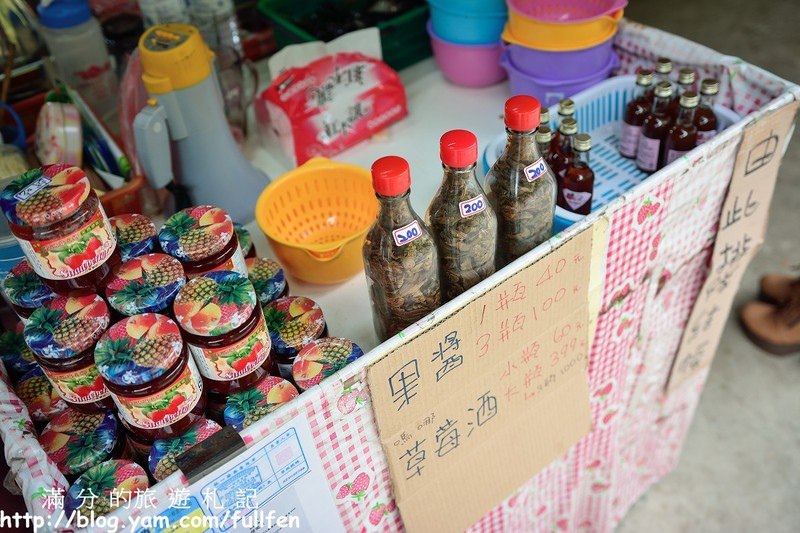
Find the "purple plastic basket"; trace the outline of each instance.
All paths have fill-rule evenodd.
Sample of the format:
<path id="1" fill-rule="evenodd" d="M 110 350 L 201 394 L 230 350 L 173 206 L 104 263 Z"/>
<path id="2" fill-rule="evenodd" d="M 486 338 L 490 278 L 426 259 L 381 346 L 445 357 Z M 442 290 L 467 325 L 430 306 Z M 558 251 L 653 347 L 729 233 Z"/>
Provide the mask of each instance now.
<path id="1" fill-rule="evenodd" d="M 570 80 L 586 77 L 601 72 L 608 63 L 613 52 L 613 37 L 598 45 L 583 49 L 563 52 L 559 51 L 545 51 L 514 44 L 507 45 L 508 54 L 511 62 L 520 72 L 539 78 Z"/>
<path id="2" fill-rule="evenodd" d="M 535 97 L 548 107 L 557 104 L 562 98 L 569 97 L 600 82 L 609 77 L 612 71 L 619 66 L 619 60 L 615 53 L 612 53 L 607 63 L 600 71 L 584 77 L 567 80 L 550 79 L 531 76 L 518 69 L 510 60 L 507 49 L 501 57 L 500 64 L 508 73 L 512 95 L 527 94 Z"/>

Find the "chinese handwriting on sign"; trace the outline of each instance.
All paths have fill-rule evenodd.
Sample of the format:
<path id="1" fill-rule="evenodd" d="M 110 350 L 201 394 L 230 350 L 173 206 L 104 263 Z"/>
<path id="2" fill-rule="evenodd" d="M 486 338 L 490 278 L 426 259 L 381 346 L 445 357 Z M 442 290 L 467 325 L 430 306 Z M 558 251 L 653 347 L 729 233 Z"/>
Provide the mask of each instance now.
<path id="1" fill-rule="evenodd" d="M 733 206 L 724 214 L 724 223 L 721 229 L 723 230 L 732 226 L 738 222 L 751 216 L 755 213 L 759 206 L 759 203 L 753 199 L 753 192 L 752 188 L 748 193 L 746 201 L 740 206 L 740 196 L 735 196 Z"/>
<path id="2" fill-rule="evenodd" d="M 472 421 L 467 423 L 471 427 L 467 436 L 470 436 L 475 428 L 481 426 L 493 418 L 498 413 L 497 401 L 496 397 L 491 395 L 489 391 L 488 391 L 478 398 L 479 405 L 477 409 L 469 408 L 468 411 L 474 415 L 475 425 Z"/>
<path id="3" fill-rule="evenodd" d="M 460 342 L 457 331 L 452 331 L 445 336 L 444 341 L 438 343 L 438 351 L 434 352 L 431 362 L 439 361 L 442 365 L 436 372 L 436 381 L 438 382 L 451 371 L 463 364 L 463 357 L 459 354 Z"/>
<path id="4" fill-rule="evenodd" d="M 405 406 L 409 404 L 411 399 L 415 397 L 417 393 L 415 391 L 418 386 L 418 382 L 420 377 L 418 364 L 416 359 L 411 360 L 390 376 L 389 381 L 390 390 L 392 397 L 394 403 L 400 402 L 396 409 L 399 411 Z"/>

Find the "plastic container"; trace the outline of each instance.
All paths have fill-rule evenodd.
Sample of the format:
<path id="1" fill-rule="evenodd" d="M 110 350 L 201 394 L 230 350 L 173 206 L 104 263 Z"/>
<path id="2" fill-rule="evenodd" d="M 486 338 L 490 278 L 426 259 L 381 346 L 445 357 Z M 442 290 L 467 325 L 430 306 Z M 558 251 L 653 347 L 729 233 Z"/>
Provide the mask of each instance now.
<path id="1" fill-rule="evenodd" d="M 585 89 L 592 87 L 610 76 L 611 72 L 619 66 L 619 61 L 616 54 L 612 53 L 606 65 L 599 71 L 581 78 L 569 79 L 550 79 L 531 76 L 519 70 L 517 66 L 511 62 L 508 52 L 505 52 L 501 58 L 500 64 L 508 72 L 509 76 L 511 91 L 514 95 L 524 94 L 536 97 L 545 105 L 549 107 L 558 103 L 562 98 L 569 97 Z"/>
<path id="2" fill-rule="evenodd" d="M 276 262 L 268 259 L 258 258 L 245 259 L 248 269 L 248 276 L 255 289 L 257 297 L 261 305 L 265 306 L 278 299 L 286 296 L 289 291 L 289 286 L 282 267 Z"/>
<path id="3" fill-rule="evenodd" d="M 224 418 L 225 424 L 231 426 L 238 431 L 253 424 L 283 404 L 298 396 L 298 390 L 287 380 L 273 376 L 269 376 L 259 383 L 257 387 L 234 394 L 228 399 L 224 412 Z"/>
<path id="4" fill-rule="evenodd" d="M 129 500 L 134 500 L 137 494 L 144 492 L 149 488 L 149 482 L 146 471 L 139 465 L 129 460 L 119 460 L 107 461 L 94 466 L 81 475 L 65 494 L 64 505 L 64 512 L 66 516 L 80 515 L 85 519 L 103 516 L 122 506 L 130 506 Z"/>
<path id="5" fill-rule="evenodd" d="M 159 24 L 179 23 L 186 24 L 190 24 L 191 20 L 188 6 L 186 0 L 138 0 L 139 7 L 146 28 Z"/>
<path id="6" fill-rule="evenodd" d="M 521 72 L 530 76 L 551 79 L 555 77 L 566 79 L 579 78 L 599 72 L 608 64 L 613 53 L 613 37 L 602 43 L 583 49 L 563 52 L 540 50 L 517 44 L 508 44 L 507 49 L 510 62 Z"/>
<path id="7" fill-rule="evenodd" d="M 46 102 L 41 108 L 37 121 L 35 139 L 35 153 L 41 164 L 46 165 L 61 163 L 80 167 L 82 163 L 83 149 L 83 134 L 80 114 L 75 106 L 67 103 L 53 102 Z"/>
<path id="8" fill-rule="evenodd" d="M 222 429 L 220 425 L 210 419 L 202 418 L 182 435 L 171 439 L 159 439 L 154 442 L 148 455 L 148 469 L 155 480 L 161 481 L 177 470 L 176 457 L 193 446 L 205 440 Z"/>
<path id="9" fill-rule="evenodd" d="M 124 214 L 112 217 L 108 220 L 115 233 L 118 248 L 120 252 L 122 261 L 128 261 L 129 259 L 154 252 L 159 243 L 155 225 L 149 217 L 141 214 Z"/>
<path id="10" fill-rule="evenodd" d="M 23 321 L 27 320 L 35 310 L 55 297 L 56 295 L 32 269 L 26 258 L 22 259 L 12 268 L 2 281 L 2 290 L 8 302 L 12 308 Z"/>
<path id="11" fill-rule="evenodd" d="M 328 331 L 323 313 L 318 304 L 309 298 L 289 296 L 277 300 L 265 307 L 264 312 L 272 342 L 273 375 L 279 375 L 288 380 L 292 380 L 292 366 L 300 350 L 310 342 L 328 335 Z"/>
<path id="12" fill-rule="evenodd" d="M 363 355 L 363 351 L 358 345 L 347 339 L 334 337 L 325 337 L 309 343 L 299 352 L 293 364 L 292 371 L 294 382 L 300 391 L 305 391 L 318 384 L 324 379 L 334 374 Z"/>
<path id="13" fill-rule="evenodd" d="M 429 0 L 430 12 L 430 23 L 435 34 L 441 39 L 450 43 L 470 45 L 494 44 L 499 42 L 508 15 L 505 9 L 491 12 L 483 11 L 472 11 L 467 8 L 456 5 L 452 2 L 442 2 Z"/>
<path id="14" fill-rule="evenodd" d="M 110 279 L 105 290 L 106 297 L 112 308 L 122 315 L 129 316 L 145 313 L 159 313 L 170 314 L 172 304 L 179 291 L 187 282 L 181 263 L 177 259 L 165 254 L 149 254 L 130 259 L 121 265 Z"/>
<path id="15" fill-rule="evenodd" d="M 330 161 L 324 158 L 314 158 L 277 179 L 264 190 L 256 204 L 255 217 L 280 262 L 290 275 L 311 283 L 330 284 L 343 282 L 362 270 L 361 248 L 368 230 L 378 211 L 378 204 L 371 186 L 370 172 L 358 166 Z"/>
<path id="16" fill-rule="evenodd" d="M 428 29 L 435 59 L 446 79 L 455 84 L 466 87 L 481 87 L 493 85 L 505 79 L 506 73 L 499 63 L 503 50 L 502 44 L 498 42 L 486 45 L 466 45 L 451 43 L 444 40 L 435 35 L 429 22 Z"/>
<path id="17" fill-rule="evenodd" d="M 584 49 L 604 42 L 612 38 L 617 32 L 617 25 L 623 14 L 622 10 L 617 11 L 608 16 L 604 16 L 584 22 L 572 23 L 558 23 L 536 20 L 520 14 L 512 8 L 509 11 L 508 23 L 502 32 L 502 38 L 507 42 L 518 44 L 541 50 L 556 51 L 568 51 Z"/>
<path id="18" fill-rule="evenodd" d="M 560 23 L 577 23 L 591 21 L 599 17 L 612 15 L 616 12 L 625 8 L 628 4 L 628 0 L 507 0 L 509 7 L 521 14 L 536 20 Z"/>

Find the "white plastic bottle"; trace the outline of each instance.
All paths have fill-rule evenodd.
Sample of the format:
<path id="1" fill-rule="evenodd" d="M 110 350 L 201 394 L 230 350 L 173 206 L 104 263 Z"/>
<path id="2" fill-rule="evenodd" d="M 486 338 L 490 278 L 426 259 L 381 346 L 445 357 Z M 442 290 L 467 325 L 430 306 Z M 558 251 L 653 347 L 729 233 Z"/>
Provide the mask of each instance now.
<path id="1" fill-rule="evenodd" d="M 187 24 L 191 23 L 188 7 L 185 0 L 138 0 L 139 7 L 143 17 L 145 27 L 148 28 L 154 25 L 170 23 L 180 23 Z"/>
<path id="2" fill-rule="evenodd" d="M 118 91 L 118 84 L 99 24 L 93 16 L 87 0 L 43 0 L 38 8 L 44 38 L 54 60 L 60 76 L 66 84 L 76 89 L 97 114 L 105 120 L 116 110 Z"/>

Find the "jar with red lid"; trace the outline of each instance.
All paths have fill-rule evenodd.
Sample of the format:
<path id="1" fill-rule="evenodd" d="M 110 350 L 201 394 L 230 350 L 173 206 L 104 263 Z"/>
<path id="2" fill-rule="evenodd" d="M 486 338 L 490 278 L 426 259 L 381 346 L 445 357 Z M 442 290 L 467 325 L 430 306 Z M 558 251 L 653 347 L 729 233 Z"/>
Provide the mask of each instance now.
<path id="1" fill-rule="evenodd" d="M 328 336 L 328 329 L 322 311 L 315 301 L 305 297 L 299 297 L 291 296 L 278 299 L 264 308 L 265 317 L 272 341 L 273 375 L 279 375 L 288 381 L 293 381 L 292 369 L 295 359 L 302 348 L 314 340 Z"/>
<path id="2" fill-rule="evenodd" d="M 12 308 L 25 323 L 35 310 L 56 296 L 52 289 L 44 284 L 43 280 L 35 273 L 26 259 L 23 259 L 13 266 L 2 282 L 3 292 Z"/>
<path id="3" fill-rule="evenodd" d="M 126 318 L 112 326 L 98 341 L 94 355 L 96 365 L 116 405 L 122 423 L 137 442 L 148 446 L 157 439 L 174 437 L 182 434 L 204 415 L 205 403 L 203 385 L 196 367 L 189 356 L 176 323 L 164 315 L 147 313 Z"/>
<path id="4" fill-rule="evenodd" d="M 68 295 L 59 295 L 34 312 L 24 330 L 25 341 L 34 353 L 35 358 L 61 397 L 71 406 L 80 411 L 95 412 L 113 408 L 113 403 L 94 363 L 93 351 L 96 343 L 107 329 L 110 321 L 108 308 L 104 300 L 97 294 L 74 294 Z"/>
<path id="5" fill-rule="evenodd" d="M 126 261 L 116 270 L 106 286 L 106 297 L 112 308 L 122 315 L 129 316 L 145 313 L 171 313 L 171 306 L 179 290 L 185 285 L 186 281 L 182 265 L 178 260 L 166 254 L 155 253 L 132 258 Z"/>
<path id="6" fill-rule="evenodd" d="M 158 247 L 158 237 L 155 225 L 150 218 L 142 214 L 132 213 L 114 216 L 109 219 L 111 226 L 114 230 L 118 248 L 120 252 L 122 261 L 126 261 L 132 258 L 153 253 Z"/>
<path id="7" fill-rule="evenodd" d="M 54 290 L 61 293 L 73 290 L 100 290 L 113 270 L 121 261 L 114 234 L 97 196 L 93 190 L 85 173 L 80 168 L 63 165 L 53 165 L 27 171 L 11 182 L 0 195 L 0 205 L 8 221 L 9 227 L 21 246 L 32 269 Z"/>
<path id="8" fill-rule="evenodd" d="M 189 350 L 203 377 L 207 391 L 209 416 L 213 419 L 222 420 L 222 413 L 229 394 L 252 387 L 268 374 L 271 368 L 270 354 L 271 338 L 253 286 L 246 276 L 230 271 L 217 271 L 204 274 L 191 280 L 179 291 L 173 306 L 176 319 L 181 328 Z"/>
<path id="9" fill-rule="evenodd" d="M 163 251 L 181 261 L 188 279 L 210 272 L 222 270 L 234 271 L 247 276 L 247 267 L 230 217 L 224 210 L 211 206 L 197 206 L 184 209 L 172 215 L 161 228 L 159 235 L 159 242 Z"/>

